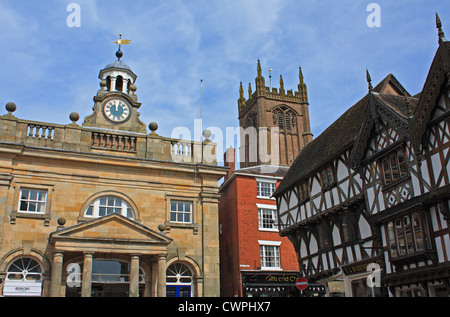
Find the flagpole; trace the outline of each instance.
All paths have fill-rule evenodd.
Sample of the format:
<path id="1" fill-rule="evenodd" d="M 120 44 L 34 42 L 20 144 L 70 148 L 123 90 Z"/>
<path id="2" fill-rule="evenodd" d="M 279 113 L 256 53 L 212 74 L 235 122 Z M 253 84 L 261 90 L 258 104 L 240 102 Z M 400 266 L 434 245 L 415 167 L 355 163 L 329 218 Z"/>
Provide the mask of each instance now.
<path id="1" fill-rule="evenodd" d="M 202 126 L 203 114 L 203 104 L 202 106 L 203 100 L 202 102 L 203 96 L 203 80 L 201 80 L 201 92 L 200 109 L 200 134 L 201 132 L 200 140 L 202 143 L 203 139 L 203 130 Z"/>

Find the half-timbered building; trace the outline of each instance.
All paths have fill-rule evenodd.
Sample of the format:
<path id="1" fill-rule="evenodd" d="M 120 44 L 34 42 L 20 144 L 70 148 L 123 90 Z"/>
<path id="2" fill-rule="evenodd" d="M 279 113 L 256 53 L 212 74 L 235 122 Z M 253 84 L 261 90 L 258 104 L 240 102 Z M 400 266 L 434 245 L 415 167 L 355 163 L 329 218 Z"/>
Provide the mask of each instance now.
<path id="1" fill-rule="evenodd" d="M 369 92 L 360 101 L 350 108 L 318 137 L 303 148 L 275 193 L 278 211 L 280 234 L 288 237 L 295 247 L 301 273 L 310 280 L 326 285 L 329 296 L 450 296 L 450 244 L 448 224 L 450 217 L 450 150 L 450 43 L 445 38 L 438 15 L 436 17 L 439 34 L 439 45 L 422 91 L 412 97 L 391 73 L 373 88 L 368 74 Z"/>

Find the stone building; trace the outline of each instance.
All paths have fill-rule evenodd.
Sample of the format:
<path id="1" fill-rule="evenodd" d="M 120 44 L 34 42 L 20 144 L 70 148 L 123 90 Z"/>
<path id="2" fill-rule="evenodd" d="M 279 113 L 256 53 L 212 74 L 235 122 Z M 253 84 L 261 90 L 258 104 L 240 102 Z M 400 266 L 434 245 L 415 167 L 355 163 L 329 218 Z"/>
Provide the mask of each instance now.
<path id="1" fill-rule="evenodd" d="M 216 165 L 215 144 L 207 139 L 203 142 L 166 138 L 157 134 L 158 124 L 149 124 L 150 134 L 139 118 L 140 105 L 136 93 L 136 75 L 121 59 L 123 55 L 119 47 L 116 60 L 100 71 L 100 88 L 94 98 L 93 113 L 85 118 L 82 124 L 78 124 L 79 114 L 70 114 L 71 124 L 47 123 L 21 119 L 14 116 L 16 106 L 13 102 L 6 105 L 7 114 L 0 116 L 0 292 L 3 296 L 81 297 L 136 296 L 156 297 L 175 296 L 211 297 L 219 296 L 218 180 L 226 174 L 225 168 Z"/>

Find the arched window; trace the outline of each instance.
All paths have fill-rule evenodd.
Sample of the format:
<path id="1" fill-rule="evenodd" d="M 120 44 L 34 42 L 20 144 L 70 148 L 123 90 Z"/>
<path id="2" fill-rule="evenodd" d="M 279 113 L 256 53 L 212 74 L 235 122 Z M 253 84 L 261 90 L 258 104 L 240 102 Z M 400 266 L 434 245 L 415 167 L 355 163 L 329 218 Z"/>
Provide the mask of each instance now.
<path id="1" fill-rule="evenodd" d="M 192 297 L 193 274 L 190 268 L 186 265 L 182 263 L 178 262 L 169 266 L 166 273 L 167 281 L 167 297 Z"/>
<path id="2" fill-rule="evenodd" d="M 122 215 L 131 219 L 135 219 L 134 213 L 130 205 L 125 201 L 121 198 L 116 196 L 103 196 L 96 199 L 90 203 L 85 213 L 85 217 L 93 218 L 97 218 L 106 216 L 115 213 Z"/>
<path id="3" fill-rule="evenodd" d="M 119 75 L 116 80 L 116 85 L 115 90 L 118 91 L 122 92 L 123 88 L 124 80 L 123 82 L 123 77 Z"/>
<path id="4" fill-rule="evenodd" d="M 111 83 L 111 76 L 107 76 L 106 81 L 106 87 L 107 91 L 111 91 L 112 90 Z"/>
<path id="5" fill-rule="evenodd" d="M 7 277 L 6 277 L 8 281 L 25 282 L 38 282 L 43 279 L 42 268 L 38 262 L 30 258 L 20 258 L 12 263 L 9 267 L 7 271 Z"/>
<path id="6" fill-rule="evenodd" d="M 274 124 L 277 124 L 280 130 L 285 131 L 292 131 L 294 124 L 295 126 L 295 121 L 296 115 L 291 109 L 285 106 L 281 106 L 273 111 L 273 116 Z"/>

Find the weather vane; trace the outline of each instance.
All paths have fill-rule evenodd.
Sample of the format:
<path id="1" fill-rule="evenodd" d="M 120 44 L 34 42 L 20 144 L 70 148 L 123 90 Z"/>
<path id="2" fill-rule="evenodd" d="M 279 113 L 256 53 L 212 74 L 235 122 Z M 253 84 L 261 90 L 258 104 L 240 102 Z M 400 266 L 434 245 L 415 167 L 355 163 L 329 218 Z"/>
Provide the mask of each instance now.
<path id="1" fill-rule="evenodd" d="M 118 58 L 119 61 L 123 56 L 123 52 L 121 51 L 121 47 L 122 45 L 126 45 L 131 44 L 131 40 L 122 39 L 122 34 L 119 34 L 120 38 L 119 40 L 112 42 L 119 45 L 119 49 L 116 53 L 116 55 Z"/>

